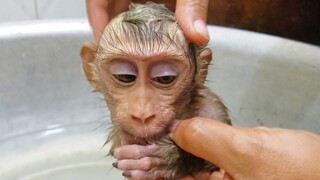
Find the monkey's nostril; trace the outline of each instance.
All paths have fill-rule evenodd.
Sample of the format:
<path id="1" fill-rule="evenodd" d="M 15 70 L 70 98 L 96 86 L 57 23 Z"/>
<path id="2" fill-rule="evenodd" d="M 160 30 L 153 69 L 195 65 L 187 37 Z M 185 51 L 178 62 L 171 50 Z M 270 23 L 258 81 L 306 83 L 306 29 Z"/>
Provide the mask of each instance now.
<path id="1" fill-rule="evenodd" d="M 146 122 L 154 121 L 152 120 L 155 119 L 155 114 L 152 115 L 147 118 L 146 117 Z"/>
<path id="2" fill-rule="evenodd" d="M 153 121 L 153 118 L 154 120 L 156 116 L 154 115 L 156 114 L 151 114 L 153 115 L 146 116 L 140 115 L 142 116 L 131 115 L 131 116 L 134 121 L 138 121 L 142 123 L 143 124 Z"/>

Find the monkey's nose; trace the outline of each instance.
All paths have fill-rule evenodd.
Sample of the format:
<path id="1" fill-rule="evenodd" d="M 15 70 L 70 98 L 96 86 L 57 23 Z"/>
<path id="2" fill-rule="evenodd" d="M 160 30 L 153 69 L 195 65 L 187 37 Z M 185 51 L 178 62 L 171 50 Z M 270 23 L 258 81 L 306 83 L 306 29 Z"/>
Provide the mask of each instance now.
<path id="1" fill-rule="evenodd" d="M 132 114 L 131 116 L 133 120 L 141 122 L 143 124 L 153 121 L 155 118 L 156 117 L 154 113 L 134 113 L 136 114 Z"/>

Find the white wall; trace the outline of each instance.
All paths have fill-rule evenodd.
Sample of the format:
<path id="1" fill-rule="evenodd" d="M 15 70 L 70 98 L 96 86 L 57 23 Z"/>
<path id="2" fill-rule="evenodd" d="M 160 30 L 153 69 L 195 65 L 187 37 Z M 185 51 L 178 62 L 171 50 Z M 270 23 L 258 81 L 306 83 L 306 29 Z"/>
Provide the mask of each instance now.
<path id="1" fill-rule="evenodd" d="M 79 18 L 85 18 L 86 16 L 85 4 L 85 0 L 0 0 L 0 22 L 17 21 L 31 20 L 40 19 L 58 19 Z"/>

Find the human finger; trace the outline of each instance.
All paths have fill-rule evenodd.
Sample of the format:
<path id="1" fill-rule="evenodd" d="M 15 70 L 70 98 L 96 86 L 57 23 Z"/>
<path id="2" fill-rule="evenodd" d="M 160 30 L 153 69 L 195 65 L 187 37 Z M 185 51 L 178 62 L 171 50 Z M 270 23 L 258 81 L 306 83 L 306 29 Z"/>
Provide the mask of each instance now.
<path id="1" fill-rule="evenodd" d="M 187 38 L 198 45 L 204 45 L 208 43 L 209 39 L 209 35 L 206 24 L 209 1 L 210 0 L 177 0 L 176 6 L 176 10 L 175 12 L 177 20 L 180 26 L 187 37 Z"/>
<path id="2" fill-rule="evenodd" d="M 102 33 L 110 18 L 109 19 L 109 15 L 107 11 L 109 3 L 109 1 L 107 0 L 86 0 L 86 2 L 87 14 L 90 25 L 92 27 L 94 36 L 97 41 L 102 34 Z"/>
<path id="3" fill-rule="evenodd" d="M 129 5 L 131 1 L 129 0 L 123 0 L 119 1 L 115 0 L 86 0 L 87 14 L 89 22 L 93 30 L 94 36 L 96 40 L 98 40 L 102 34 L 105 27 L 113 17 L 120 13 L 125 11 L 128 10 Z"/>
<path id="4" fill-rule="evenodd" d="M 190 153 L 207 160 L 216 165 L 220 168 L 224 163 L 228 157 L 224 157 L 226 153 L 230 149 L 234 148 L 233 142 L 235 137 L 236 132 L 234 128 L 229 125 L 210 119 L 197 117 L 191 119 L 178 121 L 175 128 L 173 127 L 168 130 L 172 132 L 169 135 L 179 147 Z"/>
<path id="5" fill-rule="evenodd" d="M 259 179 L 268 177 L 271 175 L 276 179 L 299 179 L 305 177 L 305 179 L 311 179 L 315 177 L 320 178 L 320 174 L 318 170 L 320 159 L 319 153 L 320 149 L 320 136 L 304 131 L 291 130 L 275 128 L 245 128 L 233 127 L 211 119 L 197 117 L 187 120 L 179 121 L 169 128 L 170 136 L 175 142 L 179 146 L 186 151 L 199 157 L 207 160 L 225 170 L 224 179 Z"/>

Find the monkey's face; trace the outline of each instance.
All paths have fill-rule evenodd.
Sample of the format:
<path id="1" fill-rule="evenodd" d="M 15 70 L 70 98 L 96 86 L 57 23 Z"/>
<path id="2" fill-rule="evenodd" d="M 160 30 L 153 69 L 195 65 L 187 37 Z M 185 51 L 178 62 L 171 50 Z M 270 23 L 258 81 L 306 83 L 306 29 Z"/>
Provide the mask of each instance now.
<path id="1" fill-rule="evenodd" d="M 144 139 L 151 140 L 165 131 L 167 126 L 185 106 L 188 102 L 189 97 L 185 94 L 191 94 L 190 86 L 195 85 L 194 81 L 200 82 L 204 81 L 206 74 L 207 61 L 203 61 L 198 56 L 197 48 L 187 40 L 174 17 L 174 13 L 162 6 L 152 7 L 154 6 L 146 7 L 142 5 L 139 5 L 130 7 L 130 11 L 120 14 L 108 23 L 102 35 L 97 47 L 86 45 L 82 48 L 81 55 L 83 59 L 83 68 L 87 78 L 95 90 L 101 92 L 104 96 L 109 109 L 111 113 L 111 118 L 115 128 L 120 129 L 120 136 L 125 136 L 125 140 Z M 196 76 L 196 72 L 200 74 Z"/>
<path id="2" fill-rule="evenodd" d="M 164 134 L 169 123 L 183 112 L 188 112 L 186 108 L 192 97 L 192 90 L 196 84 L 203 84 L 206 76 L 207 66 L 211 59 L 211 51 L 207 49 L 198 54 L 193 45 L 185 41 L 181 46 L 173 45 L 167 43 L 151 42 L 151 45 L 140 43 L 138 47 L 131 41 L 125 44 L 120 43 L 116 46 L 112 46 L 109 39 L 101 42 L 97 48 L 89 44 L 84 45 L 81 52 L 83 60 L 83 68 L 86 76 L 93 88 L 104 95 L 107 105 L 110 111 L 114 129 L 119 132 L 119 136 L 127 143 L 142 143 L 156 140 Z M 146 50 L 141 52 L 142 48 Z"/>
<path id="3" fill-rule="evenodd" d="M 97 64 L 101 79 L 100 80 L 108 100 L 107 103 L 112 116 L 113 124 L 119 127 L 126 136 L 131 136 L 130 140 L 137 139 L 151 139 L 165 131 L 167 126 L 175 118 L 175 109 L 174 104 L 176 100 L 185 89 L 192 82 L 192 75 L 189 60 L 185 57 L 168 55 L 148 56 L 123 56 L 102 60 Z"/>

